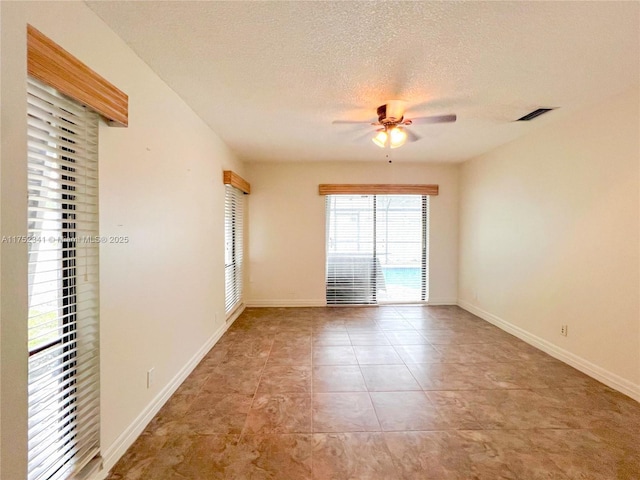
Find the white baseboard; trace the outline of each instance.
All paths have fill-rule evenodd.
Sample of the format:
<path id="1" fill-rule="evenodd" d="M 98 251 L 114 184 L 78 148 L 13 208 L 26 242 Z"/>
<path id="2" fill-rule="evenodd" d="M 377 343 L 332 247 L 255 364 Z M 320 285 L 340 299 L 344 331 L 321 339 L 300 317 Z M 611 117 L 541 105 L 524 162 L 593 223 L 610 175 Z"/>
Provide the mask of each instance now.
<path id="1" fill-rule="evenodd" d="M 156 396 L 120 436 L 116 440 L 116 441 L 103 452 L 103 468 L 90 476 L 88 480 L 103 480 L 107 477 L 110 470 L 134 442 L 162 407 L 216 343 L 242 312 L 245 307 L 243 305 L 235 311 L 233 316 L 217 329 L 215 333 L 209 338 L 178 373 Z"/>
<path id="2" fill-rule="evenodd" d="M 322 307 L 327 306 L 326 299 L 305 299 L 301 300 L 295 299 L 289 299 L 287 300 L 250 300 L 246 302 L 246 307 Z M 426 305 L 458 305 L 457 298 L 445 298 L 437 298 L 429 299 Z"/>
<path id="3" fill-rule="evenodd" d="M 326 306 L 326 299 L 284 299 L 282 300 L 249 300 L 245 303 L 247 307 L 322 307 Z"/>
<path id="4" fill-rule="evenodd" d="M 457 303 L 460 307 L 472 313 L 505 331 L 510 333 L 531 345 L 541 350 L 555 358 L 562 361 L 608 386 L 640 402 L 640 386 L 591 362 L 521 328 L 497 316 L 485 311 L 470 303 L 460 299 Z"/>

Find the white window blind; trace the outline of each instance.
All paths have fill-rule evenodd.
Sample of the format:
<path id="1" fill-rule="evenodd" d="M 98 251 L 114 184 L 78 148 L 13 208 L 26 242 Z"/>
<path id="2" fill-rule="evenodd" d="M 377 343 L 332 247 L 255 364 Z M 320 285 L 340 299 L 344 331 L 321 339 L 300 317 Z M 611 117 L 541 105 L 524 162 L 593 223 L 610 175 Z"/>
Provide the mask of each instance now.
<path id="1" fill-rule="evenodd" d="M 326 204 L 327 259 L 326 268 L 326 295 L 328 304 L 369 304 L 376 303 L 376 284 L 377 279 L 374 246 L 374 204 L 375 196 L 326 195 Z"/>
<path id="2" fill-rule="evenodd" d="M 422 302 L 428 299 L 428 263 L 429 197 L 421 195 L 326 195 L 326 294 L 327 304 L 363 304 Z"/>
<path id="3" fill-rule="evenodd" d="M 243 214 L 244 195 L 240 190 L 230 185 L 225 185 L 225 313 L 229 314 L 239 305 L 242 300 L 243 280 Z"/>
<path id="4" fill-rule="evenodd" d="M 27 111 L 28 129 L 28 331 L 29 346 L 28 407 L 28 480 L 54 480 L 71 478 L 91 462 L 99 459 L 99 363 L 98 284 L 98 177 L 97 148 L 98 116 L 38 81 L 29 78 Z"/>

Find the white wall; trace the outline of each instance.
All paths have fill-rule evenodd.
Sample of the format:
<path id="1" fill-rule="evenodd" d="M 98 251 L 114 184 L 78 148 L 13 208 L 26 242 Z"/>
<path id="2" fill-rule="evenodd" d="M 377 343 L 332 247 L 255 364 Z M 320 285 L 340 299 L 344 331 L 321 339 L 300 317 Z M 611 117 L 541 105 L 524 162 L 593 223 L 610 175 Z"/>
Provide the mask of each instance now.
<path id="1" fill-rule="evenodd" d="M 4 149 L 2 139 L 2 119 L 4 116 L 2 113 L 2 109 L 0 107 L 0 198 L 2 198 L 2 158 Z M 1 319 L 3 315 L 2 296 L 0 293 L 0 360 L 2 359 L 3 342 L 2 325 Z M 4 258 L 2 254 L 2 244 L 0 241 L 0 292 L 2 292 L 2 272 L 3 268 L 1 267 L 4 263 Z M 0 362 L 0 406 L 3 402 L 2 388 L 3 384 L 3 372 L 6 370 L 2 368 L 1 360 Z M 2 408 L 0 408 L 0 452 L 2 452 L 3 442 L 2 427 L 3 423 L 2 418 Z M 3 48 L 2 36 L 0 33 L 0 65 L 1 63 Z M 2 75 L 0 72 L 0 105 L 2 105 Z M 2 208 L 0 205 L 0 233 L 1 235 L 3 230 L 2 225 Z M 0 28 L 2 24 L 2 8 L 0 8 Z M 2 472 L 2 454 L 0 454 L 0 472 Z"/>
<path id="2" fill-rule="evenodd" d="M 457 165 L 371 162 L 329 163 L 267 163 L 253 162 L 246 165 L 247 177 L 253 187 L 249 200 L 249 229 L 247 305 L 325 305 L 325 197 L 318 195 L 318 185 L 322 183 L 399 183 L 440 184 L 440 194 L 430 200 L 430 302 L 435 303 L 455 303 L 457 298 L 458 175 Z"/>
<path id="3" fill-rule="evenodd" d="M 462 165 L 460 181 L 460 303 L 466 308 L 504 326 L 586 372 L 640 400 L 640 332 L 639 225 L 640 101 L 637 87 L 604 102 L 568 116 L 537 132 Z M 568 337 L 560 336 L 561 324 L 568 324 Z"/>
<path id="4" fill-rule="evenodd" d="M 126 130 L 100 125 L 100 219 L 102 235 L 126 235 L 131 239 L 128 245 L 105 245 L 101 250 L 101 440 L 108 468 L 119 457 L 177 382 L 224 329 L 224 196 L 222 169 L 232 169 L 243 175 L 242 167 L 215 134 L 82 2 L 1 2 L 2 97 L 1 144 L 1 235 L 25 234 L 26 222 L 26 23 L 33 25 L 128 94 L 130 126 Z M 1 246 L 2 313 L 0 355 L 2 460 L 0 478 L 25 479 L 26 457 L 26 245 Z M 154 367 L 155 386 L 146 389 L 146 371 Z"/>

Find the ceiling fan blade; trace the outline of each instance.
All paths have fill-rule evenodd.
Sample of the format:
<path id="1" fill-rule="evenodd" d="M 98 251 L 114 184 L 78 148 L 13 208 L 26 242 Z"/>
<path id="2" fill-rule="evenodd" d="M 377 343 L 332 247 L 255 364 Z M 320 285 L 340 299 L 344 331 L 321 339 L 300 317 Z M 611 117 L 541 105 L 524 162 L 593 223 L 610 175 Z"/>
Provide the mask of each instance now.
<path id="1" fill-rule="evenodd" d="M 454 114 L 447 115 L 442 115 L 423 117 L 416 117 L 410 119 L 413 124 L 427 124 L 444 123 L 448 123 L 455 122 L 458 117 Z"/>
<path id="2" fill-rule="evenodd" d="M 353 124 L 344 124 L 343 127 L 338 128 L 335 130 L 336 134 L 341 135 L 349 135 L 360 134 L 362 131 L 371 129 L 372 125 L 368 123 L 355 123 Z"/>
<path id="3" fill-rule="evenodd" d="M 367 132 L 366 134 L 360 135 L 352 140 L 355 143 L 363 144 L 367 142 L 368 139 L 370 141 L 373 137 L 372 132 Z"/>
<path id="4" fill-rule="evenodd" d="M 412 131 L 408 129 L 404 129 L 404 130 L 407 134 L 407 140 L 410 142 L 415 142 L 421 139 L 422 137 L 416 134 Z"/>
<path id="5" fill-rule="evenodd" d="M 370 121 L 362 121 L 342 120 L 335 120 L 331 122 L 333 123 L 331 124 L 366 124 L 370 125 L 373 123 Z"/>

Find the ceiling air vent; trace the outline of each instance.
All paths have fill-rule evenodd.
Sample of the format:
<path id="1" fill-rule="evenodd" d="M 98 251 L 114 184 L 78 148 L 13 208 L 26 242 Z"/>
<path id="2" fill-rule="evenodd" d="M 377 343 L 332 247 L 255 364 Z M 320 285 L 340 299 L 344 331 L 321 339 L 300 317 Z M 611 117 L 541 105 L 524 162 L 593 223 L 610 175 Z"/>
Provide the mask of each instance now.
<path id="1" fill-rule="evenodd" d="M 554 110 L 554 108 L 539 108 L 527 114 L 516 120 L 517 121 L 529 121 L 552 110 Z"/>

